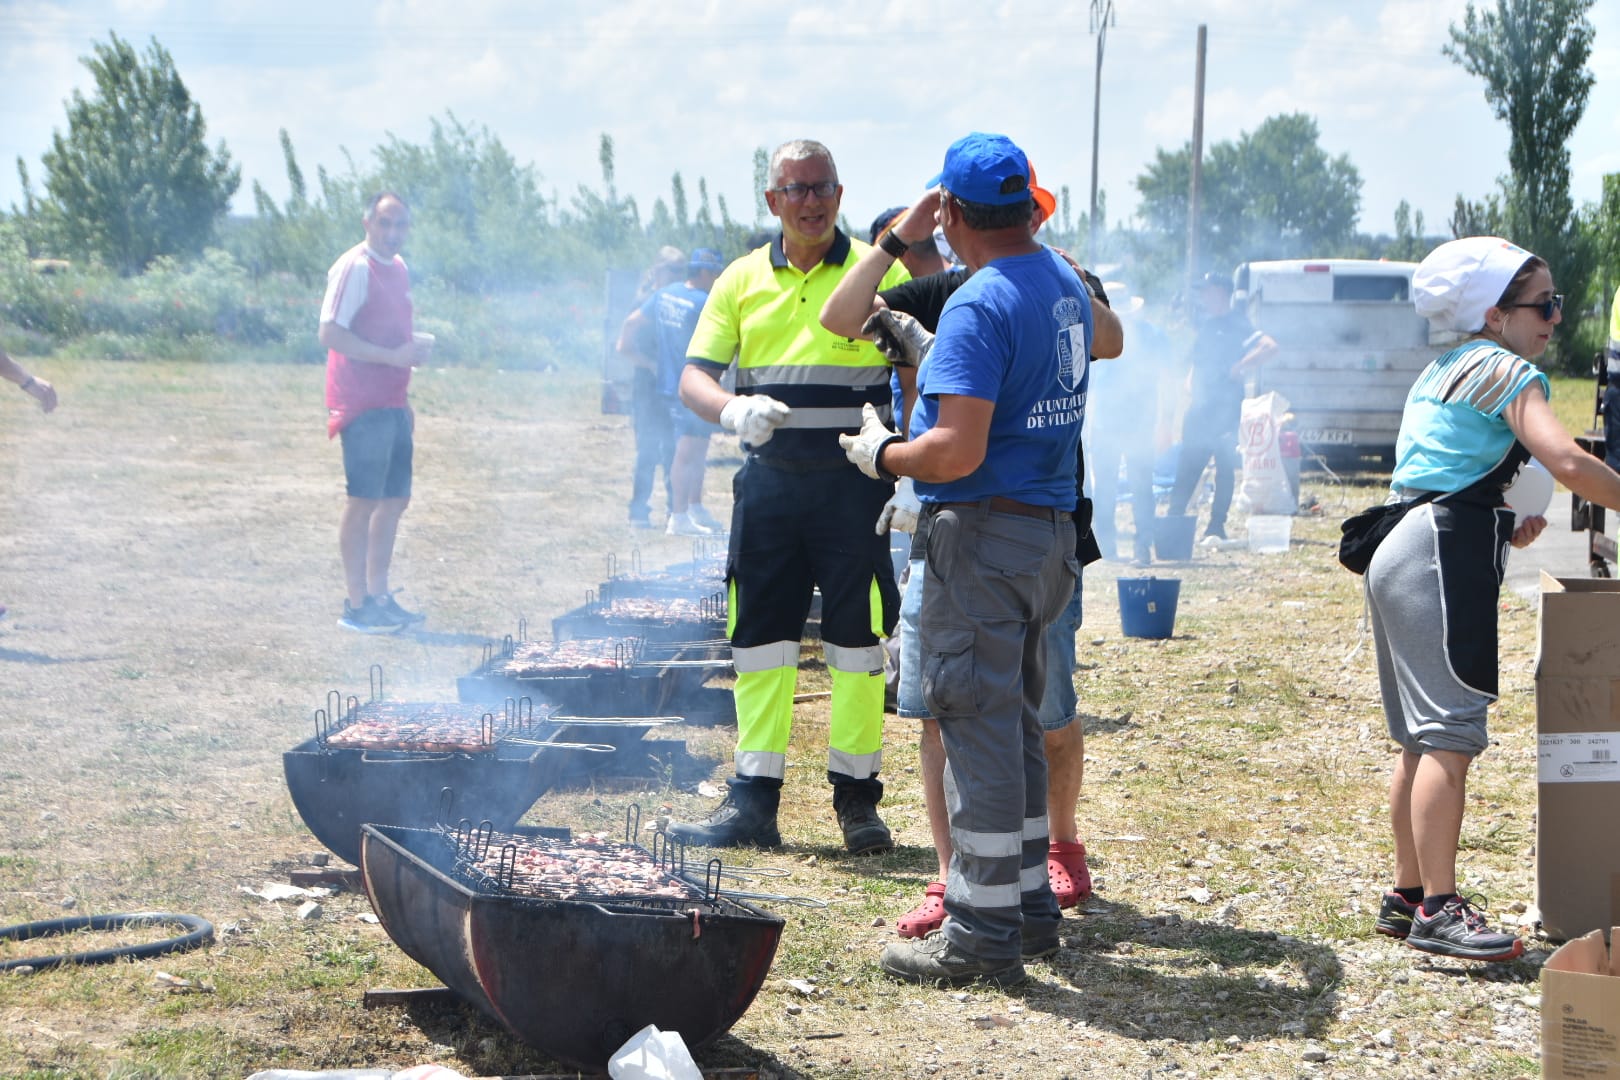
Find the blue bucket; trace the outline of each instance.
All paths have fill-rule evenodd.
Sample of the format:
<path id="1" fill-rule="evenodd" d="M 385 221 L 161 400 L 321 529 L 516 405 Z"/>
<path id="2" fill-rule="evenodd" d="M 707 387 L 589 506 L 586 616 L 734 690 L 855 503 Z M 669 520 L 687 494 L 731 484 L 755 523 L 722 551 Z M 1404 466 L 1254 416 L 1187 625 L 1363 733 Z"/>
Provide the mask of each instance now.
<path id="1" fill-rule="evenodd" d="M 1122 578 L 1117 580 L 1122 631 L 1126 637 L 1165 639 L 1172 637 L 1179 594 L 1180 579 Z"/>

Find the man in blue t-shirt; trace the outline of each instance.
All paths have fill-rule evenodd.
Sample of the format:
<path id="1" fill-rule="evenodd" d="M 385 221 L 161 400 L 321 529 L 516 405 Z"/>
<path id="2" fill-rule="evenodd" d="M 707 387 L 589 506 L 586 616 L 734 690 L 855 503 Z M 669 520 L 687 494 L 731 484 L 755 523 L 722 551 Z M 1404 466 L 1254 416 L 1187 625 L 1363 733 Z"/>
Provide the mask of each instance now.
<path id="1" fill-rule="evenodd" d="M 723 524 L 702 507 L 703 481 L 709 437 L 720 429 L 692 413 L 678 400 L 678 384 L 686 363 L 686 351 L 709 291 L 725 264 L 718 250 L 698 247 L 690 255 L 686 280 L 660 288 L 626 319 L 616 348 L 638 367 L 651 372 L 661 408 L 667 412 L 676 440 L 670 469 L 670 513 L 665 532 L 670 535 L 704 535 L 725 530 Z"/>
<path id="2" fill-rule="evenodd" d="M 1076 502 L 1075 465 L 1086 401 L 1093 320 L 1090 300 L 1080 278 L 1062 258 L 1034 241 L 1030 226 L 1034 210 L 1027 157 L 1005 136 L 974 133 L 952 144 L 939 177 L 939 219 L 949 243 L 975 274 L 947 300 L 933 346 L 921 363 L 909 442 L 885 429 L 872 412 L 859 435 L 840 437 L 850 459 L 869 475 L 888 480 L 911 475 L 928 521 L 927 580 L 920 619 L 925 703 L 938 720 L 946 752 L 946 798 L 955 846 L 944 902 L 949 918 L 940 932 L 886 946 L 881 966 L 894 977 L 930 984 L 1017 983 L 1025 977 L 1022 959 L 1048 956 L 1058 948 L 1059 909 L 1047 877 L 1046 768 L 1038 714 L 1045 681 L 1044 632 L 1072 597 L 1078 573 L 1073 515 Z"/>

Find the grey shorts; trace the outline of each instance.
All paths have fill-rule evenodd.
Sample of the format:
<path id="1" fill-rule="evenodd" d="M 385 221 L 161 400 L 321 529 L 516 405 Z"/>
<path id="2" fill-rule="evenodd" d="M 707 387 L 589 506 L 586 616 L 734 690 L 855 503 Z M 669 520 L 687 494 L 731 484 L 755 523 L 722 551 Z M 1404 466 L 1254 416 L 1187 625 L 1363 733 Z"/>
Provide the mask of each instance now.
<path id="1" fill-rule="evenodd" d="M 1505 559 L 1506 537 L 1511 534 L 1511 512 L 1427 504 L 1410 510 L 1379 547 L 1366 574 L 1365 588 L 1374 638 L 1381 694 L 1390 737 L 1409 753 L 1443 750 L 1476 755 L 1488 746 L 1487 707 L 1497 696 L 1497 602 Z"/>
<path id="2" fill-rule="evenodd" d="M 411 494 L 414 450 L 411 415 L 407 408 L 384 408 L 364 411 L 340 431 L 347 493 L 350 497 L 376 500 L 409 498 Z"/>

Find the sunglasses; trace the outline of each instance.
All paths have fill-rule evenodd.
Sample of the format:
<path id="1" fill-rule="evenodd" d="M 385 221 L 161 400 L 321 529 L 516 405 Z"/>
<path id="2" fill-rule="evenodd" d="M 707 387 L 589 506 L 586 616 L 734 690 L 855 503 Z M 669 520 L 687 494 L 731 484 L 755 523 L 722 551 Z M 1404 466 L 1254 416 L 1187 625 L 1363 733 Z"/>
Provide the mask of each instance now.
<path id="1" fill-rule="evenodd" d="M 1511 308 L 1524 308 L 1537 310 L 1542 320 L 1550 323 L 1558 312 L 1562 309 L 1564 298 L 1563 294 L 1555 294 L 1548 300 L 1542 302 L 1528 303 L 1518 303 L 1507 306 Z"/>
<path id="2" fill-rule="evenodd" d="M 831 198 L 837 189 L 839 183 L 835 180 L 827 180 L 808 185 L 795 183 L 774 189 L 774 191 L 785 196 L 791 202 L 796 203 L 803 202 L 812 191 L 819 198 Z"/>

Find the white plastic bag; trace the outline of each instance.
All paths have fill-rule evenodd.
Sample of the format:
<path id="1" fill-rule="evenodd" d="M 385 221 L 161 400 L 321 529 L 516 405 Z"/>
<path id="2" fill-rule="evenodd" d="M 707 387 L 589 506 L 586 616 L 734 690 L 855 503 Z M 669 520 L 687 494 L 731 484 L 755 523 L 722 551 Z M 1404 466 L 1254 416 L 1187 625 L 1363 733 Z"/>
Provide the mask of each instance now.
<path id="1" fill-rule="evenodd" d="M 648 1025 L 633 1036 L 611 1056 L 608 1069 L 611 1080 L 702 1080 L 701 1073 L 678 1032 L 662 1032 L 654 1025 Z"/>
<path id="2" fill-rule="evenodd" d="M 1251 514 L 1275 514 L 1292 515 L 1295 511 L 1294 497 L 1279 450 L 1279 429 L 1289 410 L 1288 400 L 1274 391 L 1243 400 L 1238 439 L 1243 471 L 1242 496 Z"/>

